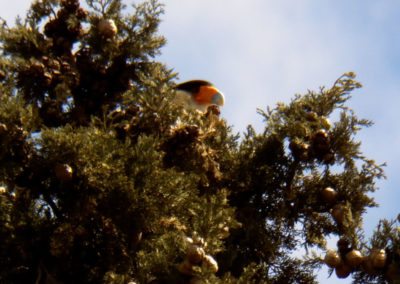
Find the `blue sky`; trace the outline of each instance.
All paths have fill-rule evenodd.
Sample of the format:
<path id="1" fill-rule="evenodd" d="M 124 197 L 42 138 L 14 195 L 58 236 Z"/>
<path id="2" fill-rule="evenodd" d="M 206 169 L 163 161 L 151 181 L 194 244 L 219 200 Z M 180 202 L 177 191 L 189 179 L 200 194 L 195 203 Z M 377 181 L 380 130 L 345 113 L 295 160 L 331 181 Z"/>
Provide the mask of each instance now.
<path id="1" fill-rule="evenodd" d="M 365 217 L 365 226 L 369 234 L 380 218 L 394 218 L 400 211 L 397 206 L 400 199 L 399 183 L 400 155 L 400 129 L 398 125 L 400 100 L 398 93 L 400 89 L 400 2 L 396 0 L 377 1 L 373 0 L 339 0 L 331 1 L 309 0 L 274 0 L 166 0 L 165 14 L 159 31 L 167 38 L 168 43 L 162 50 L 161 60 L 178 73 L 180 80 L 199 78 L 210 80 L 225 94 L 226 104 L 221 113 L 236 132 L 243 132 L 248 124 L 254 125 L 259 132 L 263 129 L 262 118 L 255 113 L 257 108 L 273 107 L 278 101 L 288 102 L 295 93 L 305 93 L 307 89 L 316 90 L 323 85 L 330 86 L 343 72 L 355 71 L 364 87 L 355 93 L 350 105 L 360 117 L 373 120 L 376 125 L 362 131 L 359 136 L 362 141 L 362 149 L 367 156 L 381 163 L 387 162 L 386 173 L 388 179 L 378 183 L 382 189 L 373 195 L 381 206 L 375 209 L 370 209 Z M 0 15 L 11 23 L 17 14 L 24 15 L 31 1 L 25 0 L 12 1 L 0 0 L 1 8 Z M 321 272 L 321 283 L 348 283 L 344 281 L 338 281 L 335 276 L 325 281 L 326 273 Z"/>

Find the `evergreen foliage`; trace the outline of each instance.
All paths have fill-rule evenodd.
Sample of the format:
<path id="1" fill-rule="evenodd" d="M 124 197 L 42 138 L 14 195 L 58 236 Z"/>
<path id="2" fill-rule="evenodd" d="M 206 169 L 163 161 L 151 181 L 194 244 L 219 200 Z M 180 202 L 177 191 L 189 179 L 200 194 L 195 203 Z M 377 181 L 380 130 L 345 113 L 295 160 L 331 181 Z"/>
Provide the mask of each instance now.
<path id="1" fill-rule="evenodd" d="M 377 205 L 368 194 L 376 190 L 375 180 L 384 177 L 382 167 L 363 155 L 355 135 L 360 129 L 371 125 L 370 121 L 358 118 L 346 105 L 352 91 L 360 86 L 353 73 L 344 74 L 331 87 L 297 96 L 288 104 L 278 104 L 276 108 L 259 112 L 265 118 L 265 130 L 259 134 L 250 126 L 241 141 L 221 117 L 217 107 L 210 107 L 205 114 L 173 104 L 175 73 L 155 59 L 166 40 L 156 33 L 164 7 L 155 0 L 136 5 L 127 13 L 121 0 L 87 0 L 85 4 L 75 0 L 35 0 L 24 20 L 18 19 L 12 28 L 3 22 L 0 31 L 0 139 L 2 144 L 0 158 L 0 283 L 165 283 L 317 283 L 315 274 L 322 265 L 329 265 L 340 279 L 352 275 L 355 283 L 400 283 L 400 239 L 399 220 L 382 220 L 370 241 L 363 236 L 362 217 L 366 208 Z M 295 255 L 300 247 L 327 252 L 325 257 L 309 252 L 303 259 Z M 338 236 L 338 248 L 326 248 L 327 236 Z M 329 117 L 339 117 L 331 124 Z"/>

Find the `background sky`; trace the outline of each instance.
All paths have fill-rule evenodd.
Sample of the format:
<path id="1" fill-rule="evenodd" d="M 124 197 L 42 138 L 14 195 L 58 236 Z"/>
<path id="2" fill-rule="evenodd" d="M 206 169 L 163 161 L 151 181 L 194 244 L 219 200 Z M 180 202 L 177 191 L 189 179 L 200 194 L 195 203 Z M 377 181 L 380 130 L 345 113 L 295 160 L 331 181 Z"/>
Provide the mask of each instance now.
<path id="1" fill-rule="evenodd" d="M 368 210 L 365 219 L 365 226 L 368 236 L 381 218 L 395 218 L 400 211 L 398 206 L 400 199 L 399 183 L 400 179 L 400 128 L 398 124 L 400 100 L 398 95 L 400 88 L 400 0 L 377 1 L 373 0 L 294 0 L 163 0 L 166 5 L 159 32 L 167 38 L 167 44 L 162 50 L 161 60 L 176 71 L 182 81 L 196 78 L 210 80 L 225 94 L 226 104 L 221 114 L 236 131 L 242 133 L 248 124 L 252 124 L 260 132 L 263 128 L 262 118 L 256 112 L 257 108 L 274 107 L 277 102 L 287 102 L 297 93 L 303 94 L 308 90 L 316 90 L 321 86 L 331 86 L 336 79 L 346 71 L 355 71 L 364 87 L 355 93 L 350 105 L 360 117 L 373 120 L 376 125 L 360 132 L 359 138 L 362 142 L 362 149 L 366 156 L 374 159 L 379 163 L 387 162 L 386 173 L 388 179 L 378 183 L 382 189 L 373 195 L 381 207 Z M 16 15 L 24 16 L 31 0 L 0 0 L 0 16 L 12 23 Z M 328 281 L 326 271 L 321 271 L 320 283 L 351 283 L 346 280 L 338 280 L 333 275 Z"/>

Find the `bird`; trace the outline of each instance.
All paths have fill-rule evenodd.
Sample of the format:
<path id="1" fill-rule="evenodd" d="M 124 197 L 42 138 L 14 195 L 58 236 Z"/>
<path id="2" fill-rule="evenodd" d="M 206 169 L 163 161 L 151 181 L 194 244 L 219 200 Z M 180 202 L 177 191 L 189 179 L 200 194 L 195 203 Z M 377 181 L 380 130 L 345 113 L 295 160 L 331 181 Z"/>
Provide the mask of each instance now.
<path id="1" fill-rule="evenodd" d="M 189 81 L 183 82 L 176 85 L 175 90 L 175 97 L 174 101 L 188 109 L 195 109 L 201 112 L 206 112 L 209 106 L 214 105 L 221 107 L 224 105 L 225 101 L 223 93 L 216 88 L 211 82 L 204 80 L 191 80 Z"/>

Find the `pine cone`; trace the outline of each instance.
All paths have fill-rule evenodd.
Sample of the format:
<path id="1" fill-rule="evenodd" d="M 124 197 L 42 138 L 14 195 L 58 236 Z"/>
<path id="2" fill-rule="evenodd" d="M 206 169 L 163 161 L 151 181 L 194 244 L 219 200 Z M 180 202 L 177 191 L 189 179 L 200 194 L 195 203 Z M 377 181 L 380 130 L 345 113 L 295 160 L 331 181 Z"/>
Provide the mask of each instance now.
<path id="1" fill-rule="evenodd" d="M 72 12 L 76 11 L 79 7 L 79 0 L 62 0 L 61 2 L 61 6 L 67 10 L 67 11 Z"/>
<path id="2" fill-rule="evenodd" d="M 117 27 L 115 23 L 112 19 L 103 19 L 101 20 L 100 20 L 97 27 L 100 34 L 101 35 L 106 38 L 110 38 L 114 37 L 117 33 L 118 31 Z"/>
<path id="3" fill-rule="evenodd" d="M 4 71 L 2 70 L 0 70 L 0 81 L 3 81 L 6 77 L 6 75 Z"/>
<path id="4" fill-rule="evenodd" d="M 76 16 L 79 20 L 83 20 L 87 18 L 88 14 L 88 12 L 82 8 L 80 7 L 76 12 Z"/>

